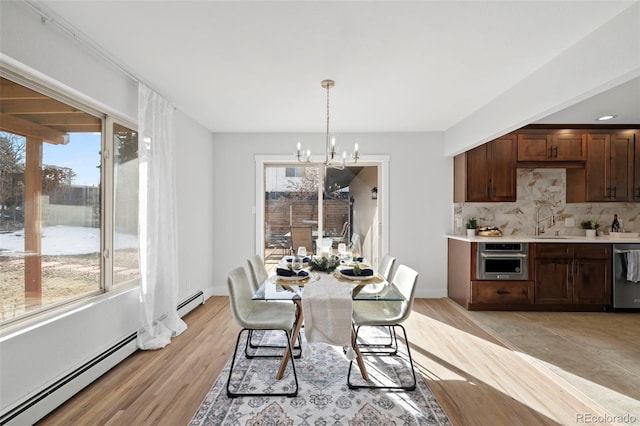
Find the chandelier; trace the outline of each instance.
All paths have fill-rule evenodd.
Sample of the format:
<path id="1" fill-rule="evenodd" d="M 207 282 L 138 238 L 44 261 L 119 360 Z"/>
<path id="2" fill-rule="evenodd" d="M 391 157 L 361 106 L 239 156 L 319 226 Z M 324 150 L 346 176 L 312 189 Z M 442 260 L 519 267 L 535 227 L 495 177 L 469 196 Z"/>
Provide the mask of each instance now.
<path id="1" fill-rule="evenodd" d="M 325 159 L 322 163 L 325 167 L 329 167 L 343 170 L 347 162 L 347 152 L 343 152 L 341 156 L 337 153 L 336 140 L 335 135 L 330 134 L 330 98 L 329 93 L 331 88 L 335 87 L 335 82 L 332 80 L 323 80 L 320 85 L 326 89 L 327 97 L 326 131 L 325 152 Z M 311 150 L 309 149 L 303 151 L 301 147 L 301 142 L 298 140 L 296 154 L 298 162 L 305 163 L 312 163 L 311 156 Z M 350 162 L 356 163 L 360 157 L 358 150 L 358 144 L 356 143 L 354 147 L 354 151 L 350 155 Z"/>

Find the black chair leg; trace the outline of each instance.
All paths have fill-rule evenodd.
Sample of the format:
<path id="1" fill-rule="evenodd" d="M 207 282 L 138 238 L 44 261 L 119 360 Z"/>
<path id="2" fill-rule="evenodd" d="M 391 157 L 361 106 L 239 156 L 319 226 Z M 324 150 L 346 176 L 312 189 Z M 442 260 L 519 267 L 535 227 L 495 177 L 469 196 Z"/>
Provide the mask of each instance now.
<path id="1" fill-rule="evenodd" d="M 253 343 L 252 340 L 254 330 L 249 330 L 247 337 L 247 341 L 245 347 L 245 357 L 249 359 L 256 358 L 275 358 L 280 357 L 280 355 L 274 354 L 268 354 L 258 355 L 256 350 L 263 349 L 286 349 L 286 346 L 276 345 L 261 345 Z M 293 353 L 294 358 L 299 359 L 302 354 L 302 348 L 301 337 L 299 334 L 297 340 L 297 344 L 293 348 L 294 352 Z M 249 348 L 253 349 L 254 353 L 249 354 Z"/>
<path id="2" fill-rule="evenodd" d="M 243 328 L 238 334 L 236 344 L 230 366 L 226 389 L 228 397 L 232 398 L 246 396 L 278 396 L 293 397 L 297 396 L 299 387 L 295 365 L 294 358 L 290 357 L 291 364 L 294 376 L 295 388 L 292 392 L 272 393 L 244 393 L 232 392 L 230 388 L 230 384 L 234 366 L 242 333 L 245 331 L 249 332 L 249 329 Z M 292 347 L 290 336 L 288 330 L 282 330 L 285 334 L 287 338 L 287 343 L 291 351 Z"/>
<path id="3" fill-rule="evenodd" d="M 394 326 L 379 326 L 384 327 L 388 330 L 389 336 L 389 343 L 362 343 L 358 345 L 362 354 L 391 355 L 396 355 L 398 350 L 397 337 Z M 362 348 L 385 348 L 390 349 L 385 351 L 379 350 L 373 350 L 367 351 Z"/>
<path id="4" fill-rule="evenodd" d="M 349 389 L 356 389 L 360 388 L 373 389 L 403 390 L 412 391 L 416 389 L 417 381 L 413 362 L 410 350 L 410 347 L 405 328 L 400 324 L 394 324 L 393 326 L 389 326 L 394 330 L 393 332 L 395 336 L 395 327 L 400 327 L 402 330 L 404 335 L 404 339 L 406 343 L 406 347 L 413 380 L 413 383 L 409 385 L 400 385 L 396 386 L 390 385 L 356 385 L 351 382 L 351 373 L 353 365 L 353 360 L 350 362 L 348 371 L 347 382 Z M 396 356 L 398 352 L 392 354 L 392 353 L 382 351 L 377 353 L 378 355 L 385 356 Z M 356 342 L 360 326 L 356 328 L 355 336 Z M 376 351 L 367 352 L 369 355 L 376 354 Z M 396 350 L 397 348 L 397 339 L 396 341 Z"/>

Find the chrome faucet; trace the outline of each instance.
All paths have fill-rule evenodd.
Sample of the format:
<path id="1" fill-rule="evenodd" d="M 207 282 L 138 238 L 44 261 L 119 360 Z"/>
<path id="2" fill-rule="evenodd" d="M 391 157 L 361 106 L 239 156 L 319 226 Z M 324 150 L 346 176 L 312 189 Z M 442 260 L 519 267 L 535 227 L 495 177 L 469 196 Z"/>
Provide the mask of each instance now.
<path id="1" fill-rule="evenodd" d="M 536 208 L 536 217 L 535 236 L 539 236 L 540 234 L 545 232 L 544 227 L 540 225 L 540 221 L 549 220 L 549 227 L 555 225 L 555 216 L 554 209 L 549 206 L 543 205 Z M 548 209 L 551 215 L 547 217 L 540 220 L 540 211 L 545 208 Z"/>

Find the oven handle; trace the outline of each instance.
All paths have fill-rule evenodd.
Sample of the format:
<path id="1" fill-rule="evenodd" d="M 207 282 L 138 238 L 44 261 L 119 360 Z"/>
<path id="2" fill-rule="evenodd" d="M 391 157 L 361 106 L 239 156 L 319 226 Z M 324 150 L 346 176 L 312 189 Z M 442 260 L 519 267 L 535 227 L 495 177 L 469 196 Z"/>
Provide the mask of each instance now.
<path id="1" fill-rule="evenodd" d="M 527 258 L 529 254 L 517 253 L 504 253 L 500 254 L 494 253 L 480 253 L 481 257 L 488 258 Z"/>

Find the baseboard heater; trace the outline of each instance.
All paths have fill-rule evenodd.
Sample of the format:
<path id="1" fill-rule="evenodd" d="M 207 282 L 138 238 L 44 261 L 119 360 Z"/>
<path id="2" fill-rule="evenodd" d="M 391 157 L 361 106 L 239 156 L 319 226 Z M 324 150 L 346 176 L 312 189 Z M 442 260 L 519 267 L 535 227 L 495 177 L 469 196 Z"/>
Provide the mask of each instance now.
<path id="1" fill-rule="evenodd" d="M 199 291 L 194 294 L 177 305 L 177 310 L 180 316 L 181 317 L 185 315 L 190 312 L 198 306 L 204 303 L 204 295 L 203 291 Z"/>
<path id="2" fill-rule="evenodd" d="M 0 417 L 0 425 L 8 425 L 33 407 L 47 399 L 51 398 L 58 401 L 57 407 L 63 403 L 137 350 L 136 342 L 137 332 L 134 332 L 57 381 L 34 395 Z M 177 305 L 177 311 L 181 317 L 190 312 L 198 306 L 204 303 L 204 295 L 203 291 L 199 291 Z M 54 408 L 39 416 L 36 420 L 44 416 Z M 23 424 L 22 420 L 18 420 L 18 424 Z M 68 389 L 65 394 L 63 387 Z"/>

